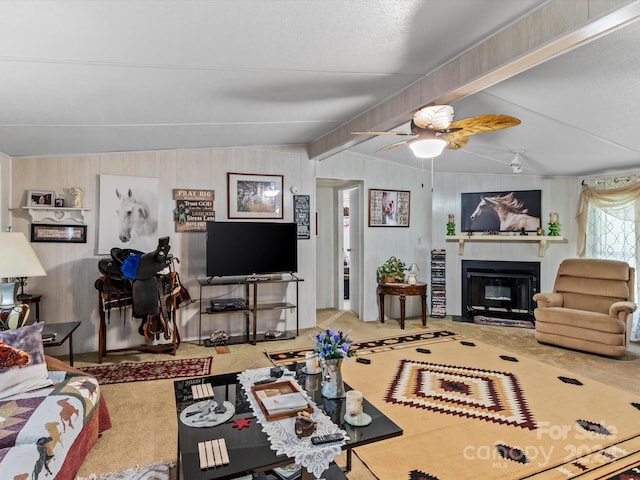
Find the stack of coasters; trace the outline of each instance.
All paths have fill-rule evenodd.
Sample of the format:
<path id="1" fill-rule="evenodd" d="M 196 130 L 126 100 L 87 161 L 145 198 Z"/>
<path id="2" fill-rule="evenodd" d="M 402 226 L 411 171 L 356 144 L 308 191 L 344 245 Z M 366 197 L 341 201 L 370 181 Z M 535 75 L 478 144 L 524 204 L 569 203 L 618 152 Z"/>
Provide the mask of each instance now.
<path id="1" fill-rule="evenodd" d="M 213 398 L 214 394 L 212 386 L 210 383 L 205 383 L 201 384 L 193 385 L 191 387 L 193 398 L 197 400 L 208 398 Z"/>
<path id="2" fill-rule="evenodd" d="M 200 463 L 200 468 L 203 470 L 208 468 L 221 466 L 229 464 L 229 458 L 225 440 L 225 438 L 217 439 L 198 443 L 198 447 Z"/>

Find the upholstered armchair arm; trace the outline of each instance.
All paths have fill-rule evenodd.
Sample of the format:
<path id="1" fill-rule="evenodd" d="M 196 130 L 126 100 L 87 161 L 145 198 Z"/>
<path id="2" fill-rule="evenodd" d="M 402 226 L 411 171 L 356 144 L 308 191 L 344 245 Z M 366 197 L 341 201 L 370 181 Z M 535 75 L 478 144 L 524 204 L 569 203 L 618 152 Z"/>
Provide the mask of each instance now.
<path id="1" fill-rule="evenodd" d="M 559 293 L 537 293 L 531 298 L 537 302 L 537 306 L 541 308 L 554 307 L 561 307 L 563 304 L 563 295 Z"/>
<path id="2" fill-rule="evenodd" d="M 633 313 L 637 309 L 637 305 L 633 302 L 627 301 L 619 301 L 621 302 L 616 302 L 611 305 L 609 311 L 609 316 L 620 318 L 624 320 L 626 319 L 627 315 Z"/>

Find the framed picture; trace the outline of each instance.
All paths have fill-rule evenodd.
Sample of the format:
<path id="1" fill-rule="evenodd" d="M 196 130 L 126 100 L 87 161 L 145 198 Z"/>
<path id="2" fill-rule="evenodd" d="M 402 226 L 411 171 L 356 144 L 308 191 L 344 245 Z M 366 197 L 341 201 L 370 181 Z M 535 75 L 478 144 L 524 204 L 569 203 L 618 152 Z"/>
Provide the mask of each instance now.
<path id="1" fill-rule="evenodd" d="M 159 216 L 159 179 L 150 177 L 125 176 L 101 174 L 99 180 L 99 206 L 98 255 L 109 254 L 112 248 L 116 247 L 147 252 L 153 251 L 157 247 L 159 234 L 158 228 Z"/>
<path id="2" fill-rule="evenodd" d="M 369 227 L 375 227 L 395 226 L 398 227 L 409 227 L 410 213 L 410 191 L 369 189 Z"/>
<path id="3" fill-rule="evenodd" d="M 541 226 L 541 190 L 509 191 L 465 193 L 461 193 L 461 232 L 484 232 L 488 233 L 514 231 L 534 232 Z"/>
<path id="4" fill-rule="evenodd" d="M 87 225 L 68 225 L 46 224 L 31 224 L 31 242 L 50 242 L 73 243 L 87 243 Z"/>
<path id="5" fill-rule="evenodd" d="M 267 175 L 232 173 L 227 173 L 228 187 L 228 219 L 254 218 L 283 219 L 283 175 Z"/>
<path id="6" fill-rule="evenodd" d="M 40 207 L 44 207 L 48 206 L 53 207 L 55 199 L 55 194 L 53 191 L 49 191 L 29 190 L 27 193 L 27 206 L 31 207 L 33 206 Z"/>

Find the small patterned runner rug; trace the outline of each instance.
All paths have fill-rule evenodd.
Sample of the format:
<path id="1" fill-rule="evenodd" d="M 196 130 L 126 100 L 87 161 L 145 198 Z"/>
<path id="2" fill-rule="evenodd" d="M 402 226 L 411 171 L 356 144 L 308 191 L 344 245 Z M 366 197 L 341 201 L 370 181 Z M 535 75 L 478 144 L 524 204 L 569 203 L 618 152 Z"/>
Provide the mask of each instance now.
<path id="1" fill-rule="evenodd" d="M 124 362 L 112 365 L 103 365 L 87 367 L 81 367 L 80 369 L 96 377 L 100 384 L 110 384 L 187 377 L 205 376 L 210 374 L 213 357 L 205 358 L 183 359 L 176 360 L 145 362 Z"/>
<path id="2" fill-rule="evenodd" d="M 357 342 L 353 342 L 352 346 L 358 355 L 381 352 L 398 349 L 414 347 L 421 344 L 455 340 L 462 337 L 453 332 L 445 330 L 429 331 L 392 337 L 387 337 Z M 309 341 L 309 347 L 295 350 L 288 350 L 265 352 L 268 358 L 277 365 L 287 365 L 299 362 L 305 362 L 305 356 L 306 352 L 314 350 Z"/>

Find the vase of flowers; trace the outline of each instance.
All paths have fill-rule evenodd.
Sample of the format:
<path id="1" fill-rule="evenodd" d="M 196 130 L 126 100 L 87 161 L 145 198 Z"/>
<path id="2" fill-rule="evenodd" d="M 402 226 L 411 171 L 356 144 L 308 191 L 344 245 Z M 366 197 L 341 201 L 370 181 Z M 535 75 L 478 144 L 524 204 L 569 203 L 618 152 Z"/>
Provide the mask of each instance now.
<path id="1" fill-rule="evenodd" d="M 317 352 L 322 368 L 322 379 L 321 392 L 323 397 L 328 398 L 341 398 L 345 396 L 345 390 L 341 370 L 343 359 L 355 355 L 355 351 L 351 347 L 352 342 L 349 337 L 349 333 L 345 334 L 341 331 L 333 329 L 327 329 L 326 331 L 316 334 L 312 339 L 315 351 Z"/>

